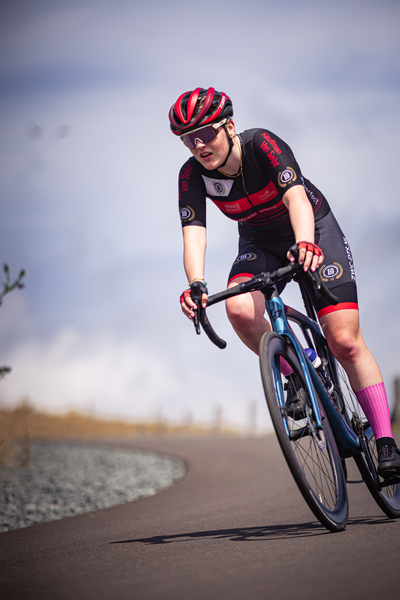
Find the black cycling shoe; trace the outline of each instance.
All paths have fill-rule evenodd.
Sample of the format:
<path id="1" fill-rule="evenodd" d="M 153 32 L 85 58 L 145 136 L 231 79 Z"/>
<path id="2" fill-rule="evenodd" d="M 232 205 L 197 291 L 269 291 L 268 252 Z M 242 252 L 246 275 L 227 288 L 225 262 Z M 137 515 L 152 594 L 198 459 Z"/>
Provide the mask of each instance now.
<path id="1" fill-rule="evenodd" d="M 287 390 L 286 407 L 287 415 L 295 420 L 300 420 L 306 417 L 307 398 L 307 394 L 298 378 L 295 374 L 292 374 L 287 377 L 287 382 L 284 386 L 284 389 Z"/>
<path id="2" fill-rule="evenodd" d="M 379 449 L 378 458 L 378 473 L 383 479 L 394 476 L 400 476 L 400 450 L 396 446 L 385 444 Z"/>

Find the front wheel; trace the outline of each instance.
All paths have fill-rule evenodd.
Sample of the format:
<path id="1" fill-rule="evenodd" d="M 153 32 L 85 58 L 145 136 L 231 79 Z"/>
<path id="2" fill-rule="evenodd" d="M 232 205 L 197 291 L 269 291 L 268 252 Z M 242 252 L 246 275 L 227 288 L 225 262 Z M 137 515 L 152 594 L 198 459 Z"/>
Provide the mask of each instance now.
<path id="1" fill-rule="evenodd" d="M 262 337 L 259 348 L 260 366 L 264 390 L 273 425 L 284 456 L 299 489 L 310 508 L 319 521 L 330 530 L 335 532 L 345 529 L 348 517 L 348 507 L 347 490 L 339 453 L 330 426 L 317 395 L 317 399 L 322 419 L 322 430 L 317 429 L 310 399 L 308 403 L 306 417 L 300 420 L 288 416 L 285 405 L 287 393 L 285 387 L 286 379 L 280 371 L 280 357 L 284 358 L 305 389 L 306 387 L 302 370 L 296 356 L 285 340 L 275 332 L 267 332 Z"/>

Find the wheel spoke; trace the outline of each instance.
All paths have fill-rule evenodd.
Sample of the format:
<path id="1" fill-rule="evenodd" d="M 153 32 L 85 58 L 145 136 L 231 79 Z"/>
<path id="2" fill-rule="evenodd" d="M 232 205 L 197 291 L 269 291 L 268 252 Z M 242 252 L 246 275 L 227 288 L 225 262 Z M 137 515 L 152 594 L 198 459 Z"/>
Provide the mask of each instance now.
<path id="1" fill-rule="evenodd" d="M 337 501 L 336 484 L 334 475 L 327 451 L 321 451 L 318 445 L 312 437 L 309 437 L 309 444 L 308 448 L 304 447 L 301 443 L 296 443 L 294 450 L 299 462 L 300 467 L 304 472 L 309 482 L 320 502 L 329 508 L 330 510 L 334 508 Z"/>
<path id="2" fill-rule="evenodd" d="M 289 431 L 299 431 L 304 433 L 297 440 L 295 435 L 291 435 L 291 443 L 300 468 L 304 473 L 310 485 L 319 501 L 330 510 L 333 510 L 337 502 L 336 479 L 332 468 L 330 456 L 328 450 L 322 450 L 312 433 L 312 426 L 308 425 L 294 430 L 295 420 L 288 418 Z"/>

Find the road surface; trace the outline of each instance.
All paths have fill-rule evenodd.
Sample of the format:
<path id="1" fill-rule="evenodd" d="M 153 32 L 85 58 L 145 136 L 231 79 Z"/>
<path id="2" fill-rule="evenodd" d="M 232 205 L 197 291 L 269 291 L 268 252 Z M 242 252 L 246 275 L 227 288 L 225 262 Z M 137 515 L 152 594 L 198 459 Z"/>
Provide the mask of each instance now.
<path id="1" fill-rule="evenodd" d="M 126 446 L 160 452 L 185 459 L 189 472 L 181 482 L 156 495 L 120 506 L 36 526 L 0 534 L 0 597 L 5 600 L 247 600 L 299 600 L 318 597 L 328 600 L 399 598 L 400 520 L 389 520 L 374 502 L 364 485 L 349 486 L 350 516 L 346 532 L 330 533 L 317 522 L 293 482 L 274 436 L 251 439 L 212 439 L 146 438 L 120 443 Z M 349 476 L 359 477 L 351 467 Z"/>

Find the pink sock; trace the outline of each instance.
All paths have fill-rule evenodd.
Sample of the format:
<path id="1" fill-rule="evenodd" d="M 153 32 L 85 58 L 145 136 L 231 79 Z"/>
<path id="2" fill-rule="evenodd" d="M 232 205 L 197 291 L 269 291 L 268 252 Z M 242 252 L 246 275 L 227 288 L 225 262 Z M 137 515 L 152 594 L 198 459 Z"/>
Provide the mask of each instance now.
<path id="1" fill-rule="evenodd" d="M 280 367 L 282 374 L 286 377 L 290 375 L 293 371 L 292 369 L 285 359 L 281 356 L 280 359 Z M 256 353 L 257 355 L 258 357 L 258 353 Z"/>
<path id="2" fill-rule="evenodd" d="M 286 377 L 292 373 L 293 371 L 292 369 L 285 359 L 281 356 L 280 359 L 280 367 L 282 374 Z"/>
<path id="3" fill-rule="evenodd" d="M 384 383 L 380 383 L 368 387 L 356 393 L 357 398 L 374 433 L 376 439 L 383 437 L 388 437 L 393 438 L 390 415 Z"/>

